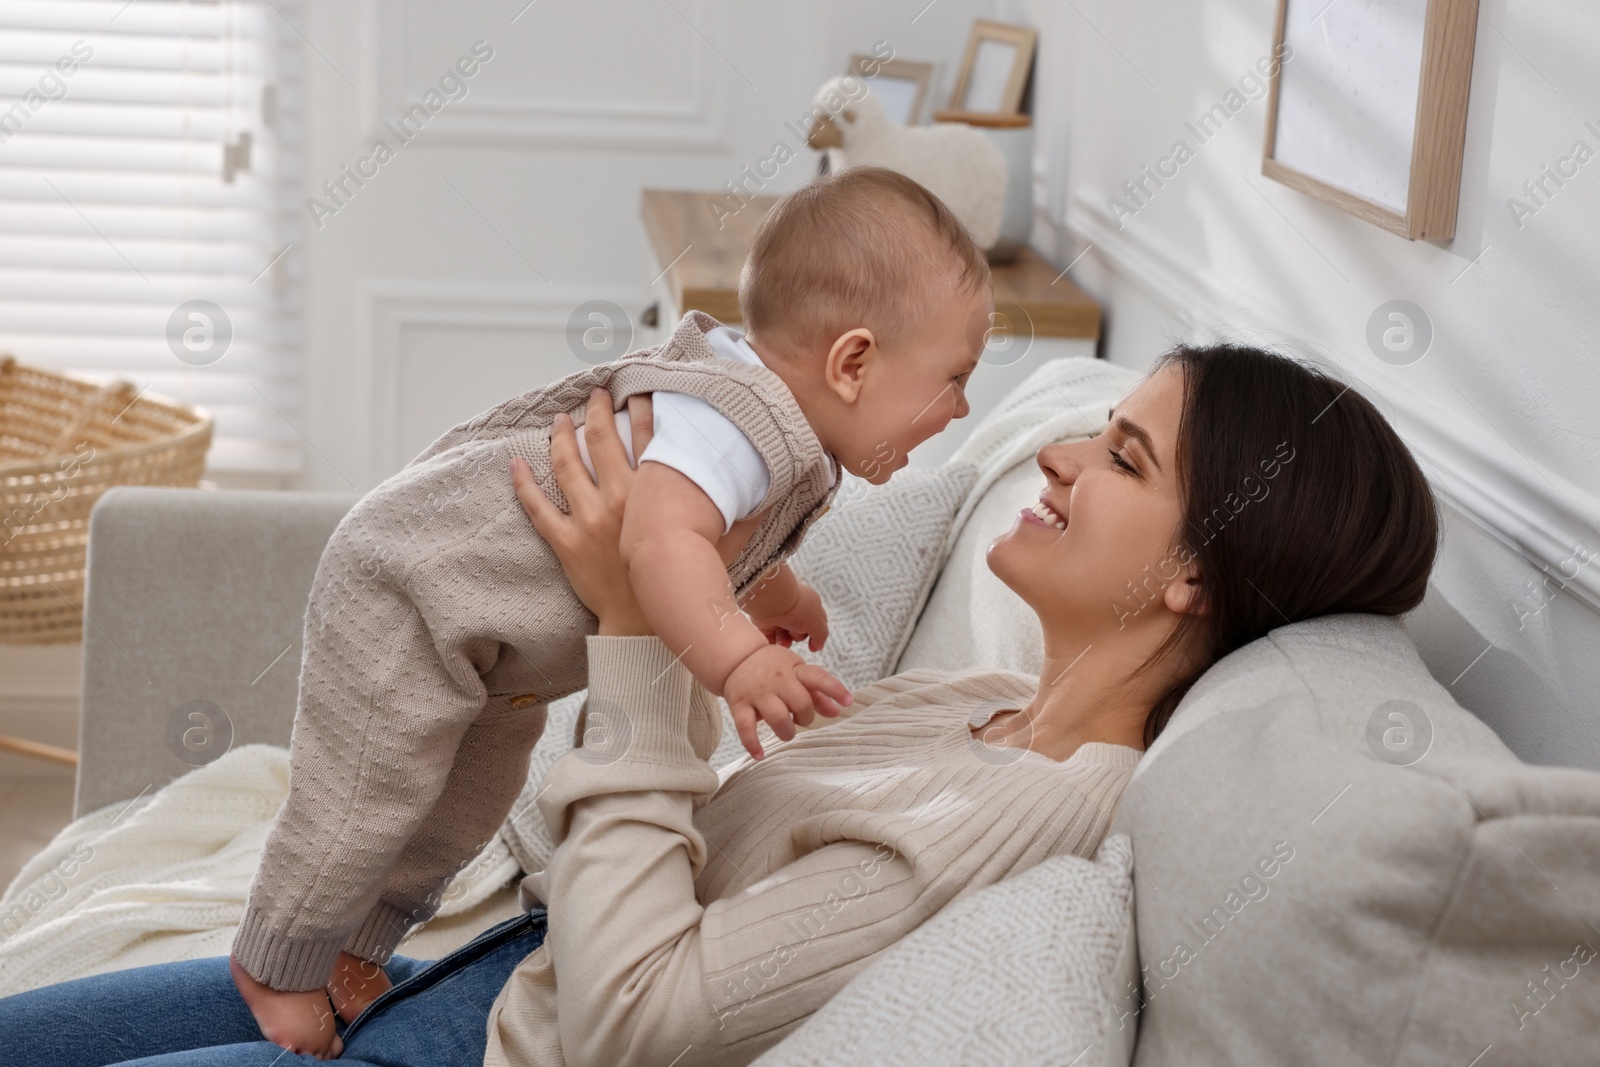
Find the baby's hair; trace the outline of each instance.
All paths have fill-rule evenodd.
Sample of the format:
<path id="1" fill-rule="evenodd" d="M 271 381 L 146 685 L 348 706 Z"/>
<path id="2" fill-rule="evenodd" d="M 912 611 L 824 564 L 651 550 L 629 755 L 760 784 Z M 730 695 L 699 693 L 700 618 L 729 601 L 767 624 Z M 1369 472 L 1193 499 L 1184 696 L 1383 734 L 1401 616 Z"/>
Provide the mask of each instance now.
<path id="1" fill-rule="evenodd" d="M 780 199 L 759 225 L 741 274 L 738 297 L 745 330 L 785 353 L 824 351 L 838 336 L 856 327 L 870 328 L 880 346 L 891 346 L 935 306 L 959 293 L 973 293 L 990 284 L 989 264 L 960 221 L 941 200 L 913 179 L 883 167 L 850 167 L 815 179 Z"/>

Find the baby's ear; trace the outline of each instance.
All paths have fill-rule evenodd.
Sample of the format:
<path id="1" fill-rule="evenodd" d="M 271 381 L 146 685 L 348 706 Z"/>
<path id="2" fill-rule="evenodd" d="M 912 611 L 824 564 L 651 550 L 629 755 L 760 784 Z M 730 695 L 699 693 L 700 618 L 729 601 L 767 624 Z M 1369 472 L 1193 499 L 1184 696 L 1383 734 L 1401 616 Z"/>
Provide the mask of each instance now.
<path id="1" fill-rule="evenodd" d="M 869 354 L 875 347 L 876 343 L 871 330 L 864 327 L 856 327 L 839 336 L 830 348 L 825 364 L 824 374 L 828 386 L 847 402 L 853 402 L 860 389 L 862 375 L 870 359 Z"/>

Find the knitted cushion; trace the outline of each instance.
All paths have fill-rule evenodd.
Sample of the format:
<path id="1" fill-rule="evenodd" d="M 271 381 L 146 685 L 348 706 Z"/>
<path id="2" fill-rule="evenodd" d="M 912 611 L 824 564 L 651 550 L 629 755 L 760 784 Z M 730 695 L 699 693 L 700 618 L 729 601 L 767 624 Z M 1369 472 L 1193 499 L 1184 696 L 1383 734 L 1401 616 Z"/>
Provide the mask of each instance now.
<path id="1" fill-rule="evenodd" d="M 891 674 L 944 561 L 950 523 L 977 478 L 977 467 L 963 463 L 931 468 L 907 468 L 880 487 L 847 475 L 828 513 L 815 523 L 791 563 L 795 573 L 819 591 L 828 613 L 830 637 L 820 653 L 798 648 L 803 657 L 824 666 L 854 690 Z"/>
<path id="2" fill-rule="evenodd" d="M 1119 1032 L 1112 988 L 1120 960 L 1131 978 L 1131 958 L 1122 951 L 1132 942 L 1132 847 L 1126 835 L 1107 836 L 1093 862 L 1074 856 L 1057 856 L 954 902 L 878 957 L 808 1021 L 754 1062 L 759 1067 L 846 1067 L 937 1067 L 941 1065 L 1022 1065 L 1096 1067 L 1128 1062 L 1130 1028 Z"/>
<path id="3" fill-rule="evenodd" d="M 814 523 L 791 562 L 795 572 L 819 590 L 829 617 L 830 635 L 823 649 L 815 653 L 796 647 L 802 658 L 823 665 L 853 690 L 890 675 L 941 567 L 950 523 L 976 477 L 976 468 L 966 463 L 932 468 L 906 468 L 880 487 L 846 475 L 829 511 Z M 546 770 L 573 747 L 574 727 L 586 690 L 551 703 L 544 734 L 532 754 L 524 788 L 500 832 L 525 872 L 543 870 L 553 847 L 535 801 Z M 724 721 L 721 741 L 709 763 L 719 771 L 745 755 L 725 702 L 718 700 Z M 764 746 L 776 739 L 764 723 L 759 726 Z"/>

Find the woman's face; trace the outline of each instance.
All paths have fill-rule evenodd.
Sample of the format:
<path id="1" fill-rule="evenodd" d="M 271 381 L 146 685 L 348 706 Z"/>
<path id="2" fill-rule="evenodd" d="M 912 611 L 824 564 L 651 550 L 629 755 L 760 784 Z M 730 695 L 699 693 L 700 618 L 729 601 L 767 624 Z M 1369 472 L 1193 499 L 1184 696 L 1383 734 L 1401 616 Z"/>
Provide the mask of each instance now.
<path id="1" fill-rule="evenodd" d="M 1113 629 L 1157 623 L 1167 585 L 1176 599 L 1192 574 L 1187 551 L 1175 551 L 1175 535 L 1183 516 L 1175 460 L 1175 446 L 1183 400 L 1182 370 L 1167 366 L 1149 377 L 1120 402 L 1106 431 L 1088 440 L 1047 445 L 1036 456 L 1047 483 L 1040 495 L 1042 518 L 1025 508 L 1008 531 L 991 543 L 986 556 L 989 569 L 1033 608 L 1048 632 L 1057 619 L 1076 629 Z"/>

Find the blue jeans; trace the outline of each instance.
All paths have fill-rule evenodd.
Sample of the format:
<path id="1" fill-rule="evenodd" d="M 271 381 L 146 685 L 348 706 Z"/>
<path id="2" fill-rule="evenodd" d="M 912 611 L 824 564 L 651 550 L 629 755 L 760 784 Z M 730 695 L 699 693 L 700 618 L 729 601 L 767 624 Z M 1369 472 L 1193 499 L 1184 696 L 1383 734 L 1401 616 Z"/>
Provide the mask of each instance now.
<path id="1" fill-rule="evenodd" d="M 489 1008 L 519 962 L 544 942 L 547 912 L 541 906 L 499 924 L 436 962 L 394 956 L 383 969 L 394 984 L 351 1023 L 334 1022 L 346 1048 L 338 1061 L 319 1061 L 308 1055 L 296 1055 L 264 1039 L 252 1015 L 233 985 L 226 956 L 141 967 L 65 982 L 0 999 L 0 1059 L 12 1067 L 259 1067 L 330 1063 L 367 1067 L 481 1067 L 485 1053 Z"/>

